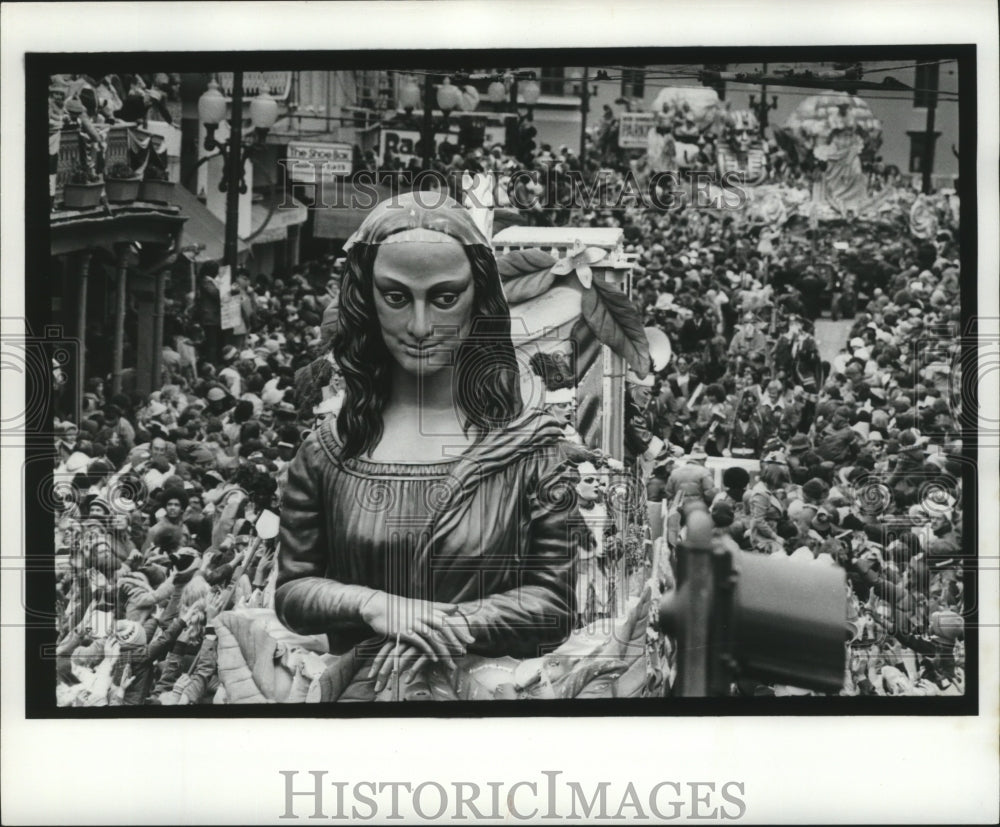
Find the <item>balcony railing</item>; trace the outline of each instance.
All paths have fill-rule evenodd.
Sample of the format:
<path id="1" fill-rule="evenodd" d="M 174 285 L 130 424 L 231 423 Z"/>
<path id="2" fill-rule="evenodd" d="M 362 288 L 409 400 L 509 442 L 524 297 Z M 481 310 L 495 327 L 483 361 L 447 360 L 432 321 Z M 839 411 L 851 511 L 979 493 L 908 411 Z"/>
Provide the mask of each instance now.
<path id="1" fill-rule="evenodd" d="M 71 127 L 61 131 L 56 178 L 56 201 L 62 194 L 64 186 L 70 176 L 81 164 L 80 132 L 78 127 Z M 132 122 L 110 125 L 106 138 L 106 147 L 104 153 L 104 169 L 109 168 L 119 163 L 128 164 L 128 130 L 136 126 Z"/>

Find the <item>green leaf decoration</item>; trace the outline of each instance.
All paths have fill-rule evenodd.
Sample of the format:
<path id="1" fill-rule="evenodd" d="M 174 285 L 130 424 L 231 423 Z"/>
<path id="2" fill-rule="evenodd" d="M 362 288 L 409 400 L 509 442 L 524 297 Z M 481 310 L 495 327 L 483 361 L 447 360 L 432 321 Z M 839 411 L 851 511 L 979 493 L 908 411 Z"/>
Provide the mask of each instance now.
<path id="1" fill-rule="evenodd" d="M 498 258 L 497 263 L 499 274 L 504 281 L 552 267 L 555 262 L 555 258 L 542 250 L 535 248 L 512 251 Z"/>
<path id="2" fill-rule="evenodd" d="M 511 252 L 497 260 L 498 270 L 503 282 L 504 291 L 509 304 L 515 304 L 529 300 L 545 293 L 554 283 L 556 275 L 552 270 L 555 260 L 550 254 L 536 248 L 530 248 Z"/>
<path id="3" fill-rule="evenodd" d="M 625 360 L 629 367 L 641 378 L 648 373 L 649 347 L 642 320 L 635 307 L 624 292 L 612 285 L 595 278 L 591 288 L 582 293 L 582 316 L 597 338 Z"/>
<path id="4" fill-rule="evenodd" d="M 556 278 L 551 268 L 546 268 L 536 272 L 516 277 L 504 282 L 503 288 L 509 304 L 516 304 L 527 301 L 543 294 L 552 286 Z"/>

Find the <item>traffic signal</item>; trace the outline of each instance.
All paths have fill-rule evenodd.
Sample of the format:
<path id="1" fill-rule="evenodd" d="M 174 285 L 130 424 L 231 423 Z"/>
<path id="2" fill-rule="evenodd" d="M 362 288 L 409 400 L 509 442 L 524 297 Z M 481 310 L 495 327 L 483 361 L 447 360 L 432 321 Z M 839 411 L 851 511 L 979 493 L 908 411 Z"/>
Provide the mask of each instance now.
<path id="1" fill-rule="evenodd" d="M 463 118 L 461 121 L 459 135 L 459 144 L 467 151 L 471 149 L 479 148 L 483 146 L 485 137 L 485 120 L 480 118 Z"/>
<path id="2" fill-rule="evenodd" d="M 530 164 L 533 159 L 537 146 L 534 139 L 537 135 L 537 129 L 529 122 L 525 121 L 521 123 L 519 130 L 517 158 L 524 164 Z"/>

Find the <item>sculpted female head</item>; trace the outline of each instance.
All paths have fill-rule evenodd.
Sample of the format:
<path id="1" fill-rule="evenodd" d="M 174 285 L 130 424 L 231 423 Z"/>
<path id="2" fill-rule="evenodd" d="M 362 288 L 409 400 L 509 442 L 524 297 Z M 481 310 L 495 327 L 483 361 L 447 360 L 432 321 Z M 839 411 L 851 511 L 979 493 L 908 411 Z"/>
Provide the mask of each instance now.
<path id="1" fill-rule="evenodd" d="M 378 204 L 346 246 L 347 265 L 341 286 L 339 328 L 334 340 L 334 354 L 343 372 L 345 398 L 337 423 L 347 457 L 371 451 L 382 437 L 382 413 L 390 394 L 392 377 L 400 372 L 426 378 L 451 370 L 454 403 L 467 428 L 478 427 L 480 438 L 492 429 L 505 425 L 522 412 L 518 370 L 510 335 L 510 317 L 491 247 L 468 213 L 459 203 L 436 192 L 401 195 Z"/>

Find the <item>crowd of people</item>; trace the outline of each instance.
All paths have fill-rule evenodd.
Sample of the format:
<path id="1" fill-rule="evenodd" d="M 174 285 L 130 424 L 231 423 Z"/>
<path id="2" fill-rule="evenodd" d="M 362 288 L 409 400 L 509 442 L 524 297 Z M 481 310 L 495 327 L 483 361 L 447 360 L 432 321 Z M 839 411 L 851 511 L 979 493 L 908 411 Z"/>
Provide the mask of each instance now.
<path id="1" fill-rule="evenodd" d="M 633 300 L 646 325 L 665 332 L 674 355 L 664 368 L 628 385 L 626 448 L 629 456 L 652 455 L 647 499 L 662 504 L 666 541 L 674 544 L 685 502 L 698 501 L 710 510 L 720 542 L 743 552 L 785 556 L 790 564 L 835 565 L 847 570 L 849 635 L 843 694 L 954 694 L 963 692 L 962 461 L 959 400 L 953 393 L 957 340 L 942 331 L 959 319 L 957 226 L 922 244 L 901 235 L 898 227 L 846 220 L 818 227 L 748 225 L 738 214 L 683 208 L 666 213 L 638 205 L 568 210 L 570 224 L 621 227 L 633 267 Z M 341 258 L 331 255 L 280 274 L 252 276 L 242 269 L 224 284 L 213 261 L 201 265 L 194 293 L 179 284 L 169 288 L 161 388 L 139 396 L 126 376 L 119 393 L 111 393 L 108 376 L 89 378 L 78 418 L 58 418 L 55 465 L 59 704 L 70 705 L 211 703 L 221 701 L 215 620 L 231 607 L 272 605 L 277 543 L 262 528 L 278 515 L 286 469 L 305 437 L 343 404 L 343 384 L 329 346 L 337 321 Z M 605 168 L 597 150 L 581 165 L 568 150 L 541 146 L 534 167 L 565 163 L 620 182 L 626 168 Z M 814 327 L 825 311 L 850 321 L 844 345 L 833 358 L 822 358 Z M 460 154 L 456 161 L 509 171 L 525 164 L 498 149 Z M 240 301 L 237 326 L 222 328 L 219 286 Z M 600 499 L 600 488 L 587 489 L 587 503 Z M 774 686 L 734 690 L 774 693 Z"/>
<path id="2" fill-rule="evenodd" d="M 733 548 L 845 568 L 849 580 L 848 616 L 852 629 L 844 694 L 944 694 L 962 691 L 962 483 L 961 400 L 953 391 L 958 361 L 959 271 L 957 249 L 947 232 L 936 243 L 886 242 L 875 227 L 861 223 L 828 230 L 825 250 L 791 234 L 777 236 L 773 255 L 765 259 L 725 220 L 692 215 L 655 226 L 655 218 L 637 226 L 638 296 L 648 325 L 659 327 L 671 340 L 675 359 L 653 379 L 631 388 L 629 434 L 638 453 L 656 437 L 664 444 L 649 484 L 649 500 L 662 500 L 666 526 L 674 525 L 686 502 L 701 502 L 709 509 L 720 539 Z M 850 321 L 843 347 L 830 359 L 821 358 L 814 327 L 827 302 Z M 848 307 L 837 281 L 853 281 Z M 745 459 L 760 464 L 751 476 Z M 835 277 L 818 279 L 821 268 Z"/>

